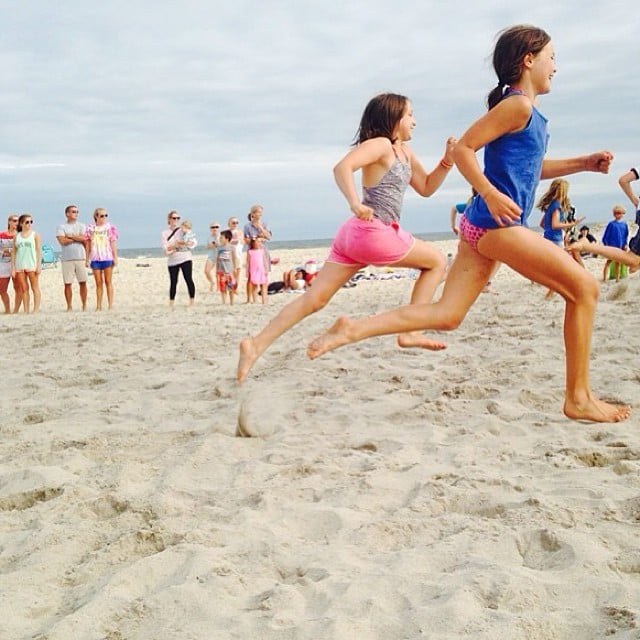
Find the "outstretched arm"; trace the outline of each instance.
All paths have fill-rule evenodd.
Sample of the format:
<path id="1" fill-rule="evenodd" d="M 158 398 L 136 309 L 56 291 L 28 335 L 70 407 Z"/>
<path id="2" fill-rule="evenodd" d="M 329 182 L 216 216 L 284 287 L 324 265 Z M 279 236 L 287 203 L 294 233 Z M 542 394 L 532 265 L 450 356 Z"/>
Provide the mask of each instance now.
<path id="1" fill-rule="evenodd" d="M 545 159 L 542 164 L 541 179 L 550 179 L 580 172 L 586 171 L 604 173 L 608 173 L 614 155 L 608 151 L 600 151 L 588 155 L 565 159 L 556 160 L 552 159 Z"/>
<path id="2" fill-rule="evenodd" d="M 419 195 L 426 197 L 431 196 L 442 184 L 454 164 L 453 151 L 457 142 L 456 138 L 450 137 L 446 140 L 445 151 L 441 159 L 433 170 L 429 173 L 425 170 L 412 151 L 407 146 L 405 148 L 409 154 L 411 162 L 412 176 L 410 184 Z"/>
<path id="3" fill-rule="evenodd" d="M 551 229 L 561 229 L 566 230 L 571 228 L 582 222 L 586 218 L 583 216 L 572 222 L 561 222 L 559 209 L 555 209 L 552 213 L 551 224 Z M 544 224 L 540 225 L 544 227 Z"/>
<path id="4" fill-rule="evenodd" d="M 631 169 L 620 177 L 618 181 L 621 188 L 625 194 L 629 199 L 632 203 L 635 208 L 638 209 L 640 201 L 637 195 L 633 193 L 631 186 L 631 182 L 636 181 L 639 177 L 635 169 Z"/>

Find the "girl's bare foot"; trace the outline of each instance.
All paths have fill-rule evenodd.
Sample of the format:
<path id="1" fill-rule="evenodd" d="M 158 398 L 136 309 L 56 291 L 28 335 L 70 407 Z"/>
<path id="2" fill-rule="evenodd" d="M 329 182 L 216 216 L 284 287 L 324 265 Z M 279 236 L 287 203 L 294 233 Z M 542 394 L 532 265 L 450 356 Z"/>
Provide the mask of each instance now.
<path id="1" fill-rule="evenodd" d="M 342 317 L 337 319 L 333 326 L 325 332 L 313 340 L 307 347 L 307 355 L 310 359 L 314 359 L 330 351 L 355 341 L 352 329 L 355 323 L 352 319 Z"/>
<path id="2" fill-rule="evenodd" d="M 578 403 L 565 399 L 564 412 L 567 417 L 576 420 L 587 420 L 595 422 L 620 422 L 626 420 L 630 415 L 631 411 L 629 406 L 609 403 L 598 399 L 590 395 L 584 403 Z"/>
<path id="3" fill-rule="evenodd" d="M 239 345 L 239 350 L 240 352 L 237 369 L 236 379 L 238 383 L 242 383 L 246 378 L 253 365 L 258 358 L 260 354 L 255 346 L 253 338 L 246 338 L 241 341 Z"/>
<path id="4" fill-rule="evenodd" d="M 410 332 L 397 335 L 397 343 L 399 347 L 406 348 L 420 348 L 428 350 L 436 351 L 444 349 L 447 347 L 447 343 L 440 342 L 430 339 L 422 333 L 418 332 Z"/>

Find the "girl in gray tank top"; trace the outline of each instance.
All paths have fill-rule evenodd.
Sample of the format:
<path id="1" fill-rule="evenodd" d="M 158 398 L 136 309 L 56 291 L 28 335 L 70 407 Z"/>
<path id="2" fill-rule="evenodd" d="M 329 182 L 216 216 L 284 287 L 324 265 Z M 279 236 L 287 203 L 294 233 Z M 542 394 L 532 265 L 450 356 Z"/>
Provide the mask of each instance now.
<path id="1" fill-rule="evenodd" d="M 257 359 L 278 337 L 310 314 L 322 308 L 364 265 L 388 265 L 416 269 L 420 271 L 411 296 L 411 304 L 430 302 L 447 268 L 445 257 L 434 247 L 400 228 L 400 215 L 404 193 L 409 185 L 422 196 L 432 195 L 442 183 L 453 165 L 452 155 L 456 142 L 453 137 L 447 140 L 443 157 L 430 173 L 425 170 L 407 143 L 411 138 L 415 122 L 411 103 L 406 96 L 387 93 L 374 97 L 367 105 L 362 116 L 354 148 L 334 167 L 334 177 L 349 206 L 352 214 L 339 229 L 332 245 L 330 254 L 310 288 L 286 306 L 256 335 L 241 341 L 236 380 L 242 383 Z M 446 348 L 443 343 L 432 341 L 420 333 L 407 333 L 398 336 L 398 344 L 403 347 L 417 347 L 435 350 Z M 359 169 L 362 173 L 363 197 L 358 196 L 353 175 Z"/>

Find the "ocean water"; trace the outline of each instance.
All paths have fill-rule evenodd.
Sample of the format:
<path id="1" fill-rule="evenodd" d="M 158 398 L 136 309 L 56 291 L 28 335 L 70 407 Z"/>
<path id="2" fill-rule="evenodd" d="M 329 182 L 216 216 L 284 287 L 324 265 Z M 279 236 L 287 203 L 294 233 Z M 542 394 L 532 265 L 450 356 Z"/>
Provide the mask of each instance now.
<path id="1" fill-rule="evenodd" d="M 311 249 L 321 247 L 329 247 L 333 238 L 324 238 L 322 239 L 290 240 L 284 241 L 271 241 L 268 246 L 271 253 L 276 252 L 281 249 Z M 163 257 L 164 253 L 160 247 L 134 248 L 123 249 L 118 247 L 118 255 L 123 258 Z M 455 239 L 454 233 L 448 232 L 436 232 L 434 233 L 418 233 L 413 235 L 418 238 L 429 241 L 437 241 Z M 200 245 L 192 252 L 196 255 L 200 254 L 204 254 L 208 251 Z"/>

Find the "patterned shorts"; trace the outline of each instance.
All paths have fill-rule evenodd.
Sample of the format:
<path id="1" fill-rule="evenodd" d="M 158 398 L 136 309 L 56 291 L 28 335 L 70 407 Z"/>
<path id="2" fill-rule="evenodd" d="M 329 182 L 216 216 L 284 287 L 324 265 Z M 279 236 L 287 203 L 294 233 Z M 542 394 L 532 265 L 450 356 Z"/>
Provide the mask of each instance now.
<path id="1" fill-rule="evenodd" d="M 223 293 L 229 291 L 235 291 L 237 288 L 237 284 L 232 274 L 227 273 L 223 272 L 217 272 L 217 278 L 218 292 Z"/>
<path id="2" fill-rule="evenodd" d="M 467 242 L 473 250 L 477 252 L 478 250 L 477 246 L 479 241 L 489 230 L 489 229 L 479 227 L 469 222 L 464 214 L 463 214 L 460 219 L 459 229 L 461 238 Z"/>

